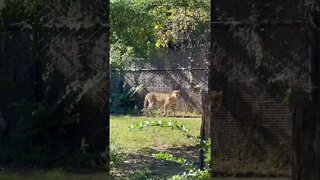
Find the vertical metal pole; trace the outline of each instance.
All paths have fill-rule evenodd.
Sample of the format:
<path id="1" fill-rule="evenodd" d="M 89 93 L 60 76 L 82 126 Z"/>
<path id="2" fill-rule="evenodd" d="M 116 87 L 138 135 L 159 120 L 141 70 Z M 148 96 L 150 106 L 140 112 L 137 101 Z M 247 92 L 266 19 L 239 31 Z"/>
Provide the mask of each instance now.
<path id="1" fill-rule="evenodd" d="M 212 83 L 213 77 L 213 57 L 214 59 L 213 47 L 214 41 L 213 34 L 214 24 L 213 26 L 214 18 L 214 0 L 211 0 L 211 9 L 210 7 L 211 11 L 210 16 L 211 20 L 210 27 L 211 32 L 210 35 L 210 43 L 209 60 L 209 65 L 208 82 L 208 87 L 209 91 L 212 91 L 213 89 L 213 81 Z"/>
<path id="2" fill-rule="evenodd" d="M 202 91 L 201 93 L 202 109 L 201 125 L 200 130 L 200 148 L 201 148 L 199 152 L 200 169 L 203 170 L 205 166 L 204 162 L 205 156 L 204 158 L 205 151 L 204 146 L 205 134 L 205 121 L 207 117 L 208 116 L 206 116 L 208 112 L 207 109 L 208 107 L 206 103 L 208 102 L 204 100 L 206 99 L 205 98 L 206 92 L 204 92 Z"/>
<path id="3" fill-rule="evenodd" d="M 107 60 L 106 67 L 107 74 L 106 83 L 106 90 L 109 92 L 106 92 L 107 98 L 108 103 L 106 107 L 107 110 L 106 111 L 107 119 L 106 117 L 107 123 L 107 131 L 106 129 L 107 141 L 106 154 L 107 160 L 106 158 L 107 166 L 107 179 L 111 178 L 110 177 L 110 150 L 109 145 L 110 147 L 110 115 L 109 117 L 110 111 L 110 106 L 109 102 L 110 96 L 110 69 L 109 65 L 110 57 L 110 14 L 110 1 L 106 1 L 104 2 L 101 0 L 101 3 L 104 5 L 102 10 L 103 14 L 102 16 L 105 21 L 103 22 L 107 24 L 107 28 L 105 29 L 106 37 L 106 46 L 105 51 L 109 53 L 107 53 L 106 62 Z M 105 12 L 104 10 L 105 8 Z"/>
<path id="4" fill-rule="evenodd" d="M 314 154 L 308 156 L 308 155 L 302 153 L 296 154 L 299 159 L 304 159 L 309 157 L 310 159 L 305 161 L 314 161 L 314 167 L 307 169 L 304 164 L 300 165 L 298 170 L 302 177 L 296 176 L 295 180 L 296 179 L 303 179 L 311 177 L 315 179 L 320 179 L 320 117 L 320 76 L 319 78 L 320 73 L 319 36 L 320 18 L 317 13 L 309 13 L 310 32 L 309 61 L 309 76 L 310 92 L 310 96 L 312 108 L 312 120 L 303 119 L 300 124 L 306 124 L 305 126 L 312 128 L 307 131 L 309 132 L 302 132 L 301 137 L 310 137 L 310 139 L 304 139 L 304 141 L 308 140 L 312 142 L 311 148 L 312 147 L 314 148 L 310 151 Z M 296 151 L 297 151 L 301 148 L 298 143 Z M 302 142 L 301 146 L 305 146 L 306 142 Z M 298 131 L 293 133 L 299 133 Z M 309 177 L 305 177 L 306 174 Z"/>
<path id="5" fill-rule="evenodd" d="M 310 95 L 313 107 L 315 108 L 315 115 L 314 120 L 317 122 L 314 122 L 315 126 L 314 148 L 315 162 L 314 177 L 319 180 L 320 176 L 320 153 L 320 136 L 320 121 L 319 116 L 320 116 L 319 112 L 320 108 L 320 76 L 319 78 L 320 72 L 320 57 L 319 52 L 320 54 L 319 47 L 319 37 L 320 17 L 315 17 L 315 15 L 314 14 L 312 18 L 314 26 L 316 26 L 311 29 L 311 45 L 309 51 L 309 62 L 310 80 L 310 84 L 311 90 Z"/>
<path id="6" fill-rule="evenodd" d="M 319 60 L 319 35 L 318 30 L 314 28 L 314 29 L 311 30 L 311 44 L 309 48 L 309 80 L 310 84 L 311 92 L 310 91 L 311 98 L 313 105 L 319 105 L 319 77 L 319 69 L 320 65 Z"/>
<path id="7" fill-rule="evenodd" d="M 211 31 L 210 36 L 210 43 L 209 62 L 209 67 L 208 80 L 209 98 L 210 96 L 211 98 L 210 93 L 213 89 L 213 85 L 214 73 L 213 61 L 214 57 L 213 49 L 214 41 L 213 34 L 214 28 L 213 24 L 214 20 L 214 0 L 211 0 L 211 4 L 210 11 L 211 9 L 210 17 L 211 21 L 210 26 Z M 214 160 L 213 154 L 214 150 L 213 143 L 213 121 L 213 117 L 211 113 L 210 115 L 210 130 L 211 148 L 211 158 L 210 162 L 211 178 L 213 177 L 214 168 L 213 164 Z M 211 104 L 210 106 L 211 99 L 207 102 L 209 102 L 209 114 L 211 111 Z"/>

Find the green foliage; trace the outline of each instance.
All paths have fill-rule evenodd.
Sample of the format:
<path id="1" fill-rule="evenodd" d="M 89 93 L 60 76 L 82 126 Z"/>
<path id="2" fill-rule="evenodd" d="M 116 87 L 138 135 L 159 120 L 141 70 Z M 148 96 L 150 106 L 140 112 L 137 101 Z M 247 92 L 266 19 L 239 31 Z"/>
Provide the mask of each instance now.
<path id="1" fill-rule="evenodd" d="M 142 57 L 147 57 L 151 53 L 153 47 L 149 44 L 154 44 L 154 36 L 153 29 L 152 25 L 154 20 L 146 11 L 143 11 L 142 7 L 137 6 L 126 0 L 119 0 L 115 1 L 111 1 L 110 9 L 111 29 L 112 34 L 111 35 L 111 67 L 115 67 L 120 68 L 130 64 L 131 59 L 129 58 L 135 55 Z"/>
<path id="2" fill-rule="evenodd" d="M 153 153 L 153 157 L 157 159 L 163 159 L 169 161 L 171 161 L 177 163 L 183 168 L 189 171 L 196 168 L 196 165 L 194 163 L 190 162 L 186 159 L 181 157 L 175 157 L 171 154 L 167 153 L 163 153 L 162 152 L 154 154 Z"/>
<path id="3" fill-rule="evenodd" d="M 111 169 L 116 168 L 122 165 L 126 158 L 127 158 L 125 154 L 121 153 L 121 149 L 114 138 L 111 138 L 110 144 L 109 147 L 110 153 L 109 151 L 110 162 L 109 160 L 110 168 Z"/>
<path id="4" fill-rule="evenodd" d="M 121 114 L 125 113 L 129 113 L 129 114 L 134 112 L 137 113 L 136 102 L 136 98 L 137 94 L 141 91 L 142 87 L 141 85 L 139 86 L 134 86 L 130 88 L 125 88 L 123 93 L 115 93 L 114 96 L 116 96 L 115 101 L 111 106 L 111 113 L 121 113 Z"/>
<path id="5" fill-rule="evenodd" d="M 204 162 L 205 160 L 205 165 L 206 167 L 210 167 L 211 166 L 210 162 L 211 164 L 211 139 L 209 138 L 208 140 L 204 142 L 204 147 L 200 147 L 203 148 L 204 148 L 205 152 L 205 158 Z"/>
<path id="6" fill-rule="evenodd" d="M 207 169 L 203 170 L 198 169 L 194 170 L 191 170 L 186 173 L 186 172 L 181 175 L 175 175 L 170 178 L 172 180 L 207 180 L 211 179 L 211 176 L 209 170 Z"/>
<path id="7" fill-rule="evenodd" d="M 188 139 L 192 139 L 196 140 L 200 137 L 196 137 L 189 133 L 189 130 L 183 125 L 179 125 L 176 121 L 170 122 L 166 121 L 162 121 L 158 120 L 159 121 L 150 121 L 152 122 L 147 121 L 141 122 L 134 124 L 130 125 L 129 128 L 132 129 L 137 129 L 135 128 L 141 129 L 145 128 L 149 126 L 155 126 L 164 127 L 168 127 L 173 129 L 178 130 L 184 134 Z"/>
<path id="8" fill-rule="evenodd" d="M 211 141 L 209 140 L 204 143 L 204 147 L 200 147 L 205 149 L 205 169 L 203 170 L 198 169 L 198 167 L 192 162 L 191 162 L 184 158 L 180 157 L 176 157 L 171 154 L 167 153 L 159 153 L 153 154 L 153 158 L 154 157 L 158 159 L 161 159 L 174 162 L 179 164 L 182 168 L 186 169 L 187 171 L 180 175 L 174 175 L 169 179 L 176 180 L 192 179 L 205 180 L 210 179 L 211 175 L 209 170 L 211 159 Z"/>
<path id="9" fill-rule="evenodd" d="M 135 180 L 141 180 L 152 179 L 152 175 L 149 169 L 145 168 L 140 170 L 134 172 L 134 173 L 130 175 L 130 179 Z"/>
<path id="10" fill-rule="evenodd" d="M 110 5 L 111 29 L 111 67 L 114 68 L 122 69 L 129 65 L 137 58 L 149 59 L 151 55 L 155 55 L 162 48 L 167 48 L 171 45 L 176 45 L 182 50 L 188 48 L 192 48 L 193 50 L 202 49 L 208 47 L 208 43 L 210 12 L 210 0 L 188 0 L 184 1 L 176 0 L 167 0 L 163 1 L 157 0 L 149 0 L 145 1 L 137 0 L 130 1 L 126 0 L 113 0 Z"/>
<path id="11" fill-rule="evenodd" d="M 135 104 L 135 98 L 138 92 L 139 93 L 141 90 L 142 86 L 138 86 L 136 87 L 132 87 L 128 89 L 127 89 L 121 94 L 120 94 L 118 99 L 119 103 L 120 106 L 123 107 L 131 106 Z"/>

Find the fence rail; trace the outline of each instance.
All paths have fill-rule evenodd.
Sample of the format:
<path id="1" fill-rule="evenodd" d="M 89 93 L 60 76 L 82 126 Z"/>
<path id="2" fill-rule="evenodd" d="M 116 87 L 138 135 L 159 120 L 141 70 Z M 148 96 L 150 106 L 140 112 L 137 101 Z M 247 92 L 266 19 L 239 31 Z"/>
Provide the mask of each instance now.
<path id="1" fill-rule="evenodd" d="M 177 68 L 173 69 L 126 69 L 122 71 L 127 72 L 142 72 L 144 71 L 146 72 L 157 71 L 155 72 L 160 71 L 186 71 L 201 70 L 209 70 L 206 68 Z M 113 72 L 119 72 L 122 70 L 115 69 L 110 70 Z"/>

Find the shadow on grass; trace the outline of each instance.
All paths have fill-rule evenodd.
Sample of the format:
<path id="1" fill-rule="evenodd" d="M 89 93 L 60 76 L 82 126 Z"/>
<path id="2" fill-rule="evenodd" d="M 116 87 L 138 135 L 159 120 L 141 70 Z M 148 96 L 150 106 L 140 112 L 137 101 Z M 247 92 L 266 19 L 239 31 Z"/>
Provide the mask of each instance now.
<path id="1" fill-rule="evenodd" d="M 160 153 L 161 152 L 165 153 L 169 153 L 177 157 L 183 157 L 193 162 L 198 163 L 198 156 L 197 158 L 198 152 L 196 147 L 190 146 L 176 147 L 172 148 L 168 148 L 164 147 L 146 148 L 138 153 L 134 154 L 128 154 L 128 158 L 124 163 L 122 167 L 118 168 L 113 172 L 114 176 L 120 179 L 134 179 L 138 177 L 132 175 L 137 171 L 142 170 L 147 170 L 148 176 L 153 178 L 160 179 L 167 178 L 177 174 L 181 174 L 186 171 L 176 163 L 157 159 L 153 157 L 152 158 L 152 154 Z"/>

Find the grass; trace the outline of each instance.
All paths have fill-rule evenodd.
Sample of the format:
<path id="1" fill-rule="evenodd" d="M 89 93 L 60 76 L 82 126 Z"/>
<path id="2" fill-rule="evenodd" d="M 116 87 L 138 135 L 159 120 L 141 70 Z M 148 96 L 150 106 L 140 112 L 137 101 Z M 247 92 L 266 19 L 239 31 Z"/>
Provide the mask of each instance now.
<path id="1" fill-rule="evenodd" d="M 183 133 L 177 130 L 167 127 L 147 127 L 144 129 L 133 129 L 128 128 L 130 125 L 146 121 L 147 119 L 149 122 L 154 121 L 164 121 L 171 122 L 176 121 L 180 125 L 185 125 L 186 129 L 188 129 L 190 134 L 194 136 L 198 136 L 201 122 L 199 118 L 166 118 L 162 117 L 156 118 L 134 117 L 130 116 L 110 116 L 110 135 L 112 140 L 116 141 L 118 145 L 126 151 L 133 152 L 139 152 L 155 148 L 166 148 L 173 147 L 190 146 L 195 145 L 195 142 L 187 139 Z"/>
<path id="2" fill-rule="evenodd" d="M 68 173 L 62 170 L 52 170 L 48 171 L 39 171 L 26 173 L 10 172 L 1 172 L 0 179 L 3 180 L 52 180 L 105 180 L 106 178 L 106 174 L 102 173 L 90 174 L 80 174 Z"/>
<path id="3" fill-rule="evenodd" d="M 111 142 L 119 152 L 127 154 L 127 159 L 121 167 L 113 169 L 112 172 L 116 178 L 114 179 L 165 179 L 165 177 L 169 177 L 178 173 L 182 173 L 184 171 L 175 164 L 169 164 L 151 157 L 152 154 L 163 151 L 175 153 L 183 156 L 191 152 L 192 156 L 198 154 L 195 148 L 191 150 L 187 148 L 193 147 L 199 142 L 194 139 L 188 139 L 184 133 L 176 129 L 172 129 L 171 127 L 158 127 L 150 126 L 140 129 L 139 126 L 132 128 L 128 128 L 132 125 L 135 125 L 146 121 L 153 122 L 151 121 L 174 122 L 178 125 L 184 125 L 185 127 L 192 136 L 198 136 L 200 133 L 200 128 L 201 122 L 200 118 L 166 118 L 162 117 L 150 118 L 134 116 L 118 116 L 112 115 L 110 118 L 110 132 Z"/>

